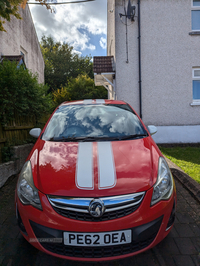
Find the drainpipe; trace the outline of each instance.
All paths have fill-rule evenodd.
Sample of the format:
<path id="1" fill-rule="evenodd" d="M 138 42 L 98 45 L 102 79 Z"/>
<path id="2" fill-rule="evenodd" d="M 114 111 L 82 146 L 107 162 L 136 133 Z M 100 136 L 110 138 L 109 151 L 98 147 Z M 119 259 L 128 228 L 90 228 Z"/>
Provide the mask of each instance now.
<path id="1" fill-rule="evenodd" d="M 138 0 L 138 55 L 139 59 L 138 57 L 139 67 L 139 82 L 138 80 L 139 86 L 139 99 L 140 117 L 142 120 L 142 92 L 141 81 L 142 83 L 141 76 L 141 41 L 140 26 L 141 26 L 140 23 L 140 0 Z"/>

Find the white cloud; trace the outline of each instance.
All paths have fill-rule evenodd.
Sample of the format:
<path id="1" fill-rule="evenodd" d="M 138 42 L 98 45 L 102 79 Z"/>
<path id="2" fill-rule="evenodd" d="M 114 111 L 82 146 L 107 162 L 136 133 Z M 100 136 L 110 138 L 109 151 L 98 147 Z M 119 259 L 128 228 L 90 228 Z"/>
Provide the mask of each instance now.
<path id="1" fill-rule="evenodd" d="M 73 46 L 75 50 L 80 51 L 87 49 L 93 51 L 96 49 L 95 44 L 91 42 L 91 36 L 95 37 L 105 36 L 107 29 L 106 18 L 107 14 L 106 10 L 107 0 L 96 0 L 93 2 L 88 2 L 88 3 L 64 5 L 55 6 L 56 13 L 52 13 L 43 6 L 37 5 L 30 5 L 31 12 L 38 36 L 39 40 L 41 39 L 42 35 L 48 36 L 50 35 L 57 41 L 66 42 Z M 100 39 L 100 44 L 102 48 L 105 47 L 105 37 Z"/>
<path id="2" fill-rule="evenodd" d="M 107 45 L 107 43 L 106 38 L 102 37 L 101 37 L 99 42 L 101 47 L 104 49 L 106 49 Z"/>
<path id="3" fill-rule="evenodd" d="M 81 52 L 74 49 L 73 48 L 72 53 L 75 54 L 81 55 L 82 53 Z"/>

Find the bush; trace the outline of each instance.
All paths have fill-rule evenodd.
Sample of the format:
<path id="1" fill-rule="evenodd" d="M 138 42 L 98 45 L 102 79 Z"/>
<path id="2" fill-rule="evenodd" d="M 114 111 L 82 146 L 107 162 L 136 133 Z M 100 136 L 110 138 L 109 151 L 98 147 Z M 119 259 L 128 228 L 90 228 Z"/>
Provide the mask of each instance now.
<path id="1" fill-rule="evenodd" d="M 30 117 L 34 117 L 37 121 L 44 113 L 48 113 L 52 106 L 52 102 L 51 98 L 47 93 L 48 87 L 47 85 L 39 84 L 38 81 L 37 75 L 32 74 L 28 69 L 24 69 L 23 65 L 18 68 L 15 62 L 5 61 L 0 65 L 0 123 L 5 124 L 12 119 L 16 112 L 19 116 Z"/>
<path id="2" fill-rule="evenodd" d="M 6 145 L 5 147 L 1 148 L 2 162 L 3 163 L 10 161 L 11 161 L 11 159 L 13 155 L 11 150 L 11 146 L 9 144 L 8 146 Z"/>
<path id="3" fill-rule="evenodd" d="M 94 81 L 94 80 L 89 77 L 87 76 L 89 75 L 80 75 L 76 78 L 73 78 L 69 81 L 67 86 L 61 89 L 59 89 L 53 92 L 53 99 L 55 106 L 56 106 L 60 104 L 65 101 L 77 100 L 88 99 L 102 99 L 100 98 L 106 99 L 108 94 L 106 89 L 103 87 L 99 86 L 95 86 Z"/>
<path id="4" fill-rule="evenodd" d="M 78 77 L 70 80 L 68 84 L 68 90 L 71 100 L 91 99 L 106 99 L 108 94 L 107 90 L 102 86 L 95 86 L 94 81 L 94 80 L 89 77 L 87 76 L 89 75 L 79 75 Z"/>
<path id="5" fill-rule="evenodd" d="M 62 103 L 62 102 L 71 100 L 70 97 L 69 93 L 67 88 L 66 87 L 64 88 L 58 89 L 54 91 L 53 90 L 52 96 L 53 94 L 53 100 L 55 107 L 56 107 Z"/>

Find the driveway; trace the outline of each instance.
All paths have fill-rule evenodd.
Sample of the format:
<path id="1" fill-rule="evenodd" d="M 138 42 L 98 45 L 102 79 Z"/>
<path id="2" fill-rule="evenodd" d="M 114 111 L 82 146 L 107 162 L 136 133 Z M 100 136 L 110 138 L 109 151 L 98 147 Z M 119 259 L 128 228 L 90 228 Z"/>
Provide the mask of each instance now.
<path id="1" fill-rule="evenodd" d="M 141 254 L 126 259 L 109 262 L 97 263 L 88 263 L 68 261 L 50 256 L 36 249 L 27 242 L 21 235 L 18 228 L 15 217 L 14 202 L 14 193 L 17 177 L 13 175 L 0 190 L 0 265 L 5 266 L 11 266 L 15 265 L 26 266 L 42 266 L 54 265 L 59 266 L 63 265 L 72 266 L 101 266 L 99 265 L 108 266 L 131 266 L 135 265 L 140 266 L 200 266 L 200 206 L 197 196 L 196 200 L 187 189 L 175 178 L 177 190 L 177 210 L 175 224 L 172 230 L 166 238 L 162 242 L 152 249 Z M 179 170 L 174 170 L 174 174 L 177 171 L 181 175 Z"/>

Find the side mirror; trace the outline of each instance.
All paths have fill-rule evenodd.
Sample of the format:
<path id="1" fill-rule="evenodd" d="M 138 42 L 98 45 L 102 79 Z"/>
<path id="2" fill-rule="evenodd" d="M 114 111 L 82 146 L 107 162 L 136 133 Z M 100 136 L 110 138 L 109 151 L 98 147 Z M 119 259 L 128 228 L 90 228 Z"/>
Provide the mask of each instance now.
<path id="1" fill-rule="evenodd" d="M 39 128 L 34 128 L 30 130 L 29 133 L 32 137 L 38 138 L 39 137 L 41 133 L 41 129 Z"/>
<path id="2" fill-rule="evenodd" d="M 149 125 L 148 128 L 150 135 L 154 135 L 157 131 L 157 127 L 153 125 Z"/>

